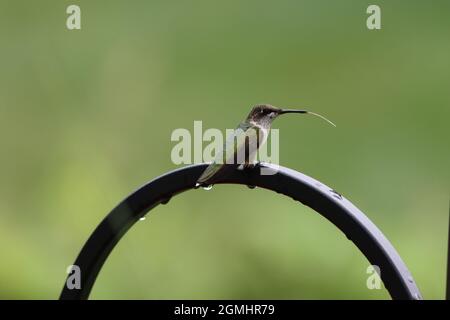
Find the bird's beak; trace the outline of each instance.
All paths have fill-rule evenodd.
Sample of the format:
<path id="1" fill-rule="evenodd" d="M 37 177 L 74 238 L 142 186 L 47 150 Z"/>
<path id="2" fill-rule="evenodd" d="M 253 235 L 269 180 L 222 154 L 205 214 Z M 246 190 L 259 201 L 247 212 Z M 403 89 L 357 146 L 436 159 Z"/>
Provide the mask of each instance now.
<path id="1" fill-rule="evenodd" d="M 336 125 L 332 122 L 326 118 L 319 114 L 305 110 L 291 109 L 281 109 L 278 114 L 280 115 L 283 114 L 291 113 L 310 114 L 320 118 L 324 120 L 333 126 L 336 127 Z"/>
<path id="2" fill-rule="evenodd" d="M 280 110 L 279 114 L 296 113 L 302 113 L 304 114 L 309 112 L 305 110 L 289 109 L 281 109 L 281 112 Z"/>

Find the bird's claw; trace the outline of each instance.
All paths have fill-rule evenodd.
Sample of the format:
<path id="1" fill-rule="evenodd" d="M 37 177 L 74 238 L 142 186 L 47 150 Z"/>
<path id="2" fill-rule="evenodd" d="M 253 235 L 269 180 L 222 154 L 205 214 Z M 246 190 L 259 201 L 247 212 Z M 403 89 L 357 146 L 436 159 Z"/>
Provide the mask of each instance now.
<path id="1" fill-rule="evenodd" d="M 257 162 L 245 164 L 243 165 L 243 169 L 248 170 L 253 170 L 258 168 L 262 165 L 261 164 L 259 161 Z"/>

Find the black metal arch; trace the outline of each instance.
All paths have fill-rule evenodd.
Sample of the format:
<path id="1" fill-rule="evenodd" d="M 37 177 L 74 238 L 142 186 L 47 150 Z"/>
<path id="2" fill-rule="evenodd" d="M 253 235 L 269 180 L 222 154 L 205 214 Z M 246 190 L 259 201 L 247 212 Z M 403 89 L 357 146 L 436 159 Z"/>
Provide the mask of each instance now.
<path id="1" fill-rule="evenodd" d="M 377 227 L 357 208 L 353 204 L 338 193 L 315 179 L 288 168 L 264 164 L 256 168 L 243 171 L 237 169 L 216 184 L 225 183 L 240 184 L 265 188 L 288 196 L 308 206 L 325 217 L 342 231 L 352 241 L 373 265 L 380 267 L 382 281 L 393 299 L 423 299 L 408 269 L 392 245 Z M 197 164 L 172 171 L 153 180 L 131 194 L 109 213 L 91 235 L 79 254 L 74 264 L 81 269 L 81 289 L 69 289 L 65 284 L 59 299 L 87 299 L 95 282 L 96 278 L 108 256 L 117 243 L 132 225 L 158 204 L 168 202 L 173 195 L 195 188 L 196 181 L 207 165 L 203 164 Z M 260 170 L 272 170 L 272 175 L 262 175 Z"/>

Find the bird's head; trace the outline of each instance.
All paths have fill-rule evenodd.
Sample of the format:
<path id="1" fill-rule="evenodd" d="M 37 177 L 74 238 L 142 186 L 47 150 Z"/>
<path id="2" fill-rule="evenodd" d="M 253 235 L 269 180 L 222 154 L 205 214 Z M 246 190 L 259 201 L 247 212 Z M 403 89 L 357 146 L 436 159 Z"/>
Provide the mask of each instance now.
<path id="1" fill-rule="evenodd" d="M 306 110 L 290 109 L 279 108 L 268 104 L 260 104 L 254 106 L 248 116 L 247 121 L 255 122 L 264 126 L 270 126 L 273 120 L 280 115 L 285 114 L 292 113 L 311 114 L 320 117 L 334 126 L 336 126 L 332 122 L 320 115 Z"/>
<path id="2" fill-rule="evenodd" d="M 281 110 L 281 109 L 268 104 L 258 104 L 260 105 L 255 105 L 250 112 L 247 118 L 248 121 L 251 121 L 257 123 L 265 124 L 269 124 L 280 114 Z"/>

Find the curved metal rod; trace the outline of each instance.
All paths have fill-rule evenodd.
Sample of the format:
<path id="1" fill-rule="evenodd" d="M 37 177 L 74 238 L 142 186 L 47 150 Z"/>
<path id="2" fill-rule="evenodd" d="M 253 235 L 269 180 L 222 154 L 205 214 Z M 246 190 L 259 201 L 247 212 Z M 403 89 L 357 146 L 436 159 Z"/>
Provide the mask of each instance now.
<path id="1" fill-rule="evenodd" d="M 315 179 L 288 168 L 266 164 L 262 164 L 254 168 L 243 171 L 237 169 L 228 176 L 217 183 L 241 184 L 265 188 L 290 197 L 308 206 L 326 218 L 341 230 L 359 249 L 373 265 L 377 265 L 380 269 L 381 277 L 385 286 L 393 299 L 423 299 L 408 269 L 392 245 L 377 227 L 357 208 L 353 204 L 338 193 Z M 157 178 L 138 189 L 130 195 L 108 214 L 91 235 L 79 254 L 74 264 L 81 269 L 81 289 L 69 289 L 65 284 L 59 299 L 87 299 L 95 282 L 96 278 L 108 256 L 117 243 L 130 227 L 150 210 L 161 203 L 165 203 L 173 196 L 186 190 L 193 189 L 198 178 L 208 164 L 199 164 L 185 167 L 172 171 Z M 260 175 L 261 168 L 276 171 L 274 175 Z"/>

